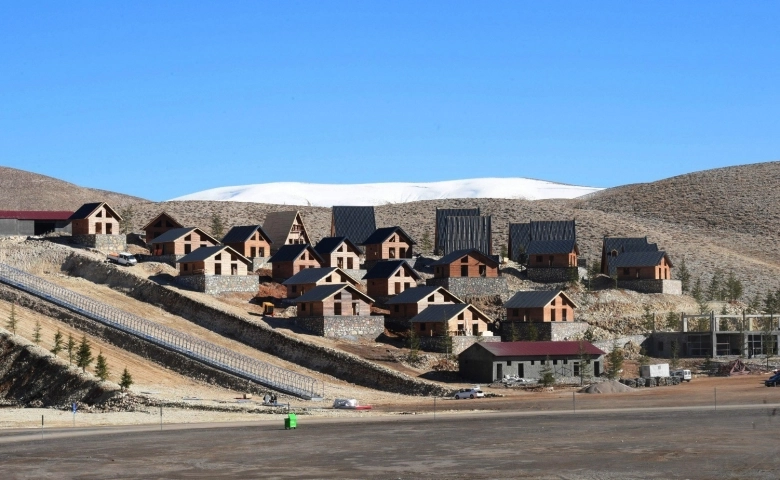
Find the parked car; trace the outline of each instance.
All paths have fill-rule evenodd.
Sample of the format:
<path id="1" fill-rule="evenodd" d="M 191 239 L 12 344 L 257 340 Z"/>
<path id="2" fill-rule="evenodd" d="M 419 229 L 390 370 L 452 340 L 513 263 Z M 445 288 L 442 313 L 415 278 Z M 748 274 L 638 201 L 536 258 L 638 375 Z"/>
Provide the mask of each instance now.
<path id="1" fill-rule="evenodd" d="M 461 389 L 454 394 L 454 399 L 464 399 L 468 398 L 470 399 L 479 398 L 483 398 L 484 394 L 478 386 L 476 386 L 471 388 Z"/>
<path id="2" fill-rule="evenodd" d="M 692 377 L 691 372 L 690 370 L 686 369 L 677 369 L 679 370 L 674 370 L 671 372 L 671 376 L 678 377 L 682 381 L 690 382 Z"/>
<path id="3" fill-rule="evenodd" d="M 107 261 L 122 265 L 128 266 L 132 266 L 138 264 L 135 256 L 127 252 L 123 252 L 119 253 L 110 253 L 107 257 Z"/>
<path id="4" fill-rule="evenodd" d="M 778 386 L 779 383 L 780 385 L 780 373 L 779 373 L 772 375 L 769 379 L 765 380 L 765 386 L 770 387 L 774 387 Z"/>

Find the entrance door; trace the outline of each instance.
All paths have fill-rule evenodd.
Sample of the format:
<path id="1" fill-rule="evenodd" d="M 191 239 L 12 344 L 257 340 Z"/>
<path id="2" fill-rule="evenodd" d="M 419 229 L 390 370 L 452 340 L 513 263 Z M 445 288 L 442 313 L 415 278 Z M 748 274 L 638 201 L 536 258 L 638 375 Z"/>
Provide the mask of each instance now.
<path id="1" fill-rule="evenodd" d="M 353 263 L 353 259 L 352 257 L 348 257 L 347 260 L 347 269 L 353 269 L 354 267 Z"/>
<path id="2" fill-rule="evenodd" d="M 401 293 L 401 284 L 399 283 L 394 283 L 394 293 L 397 294 Z"/>
<path id="3" fill-rule="evenodd" d="M 501 380 L 503 377 L 503 364 L 499 363 L 497 363 L 496 366 L 496 378 L 497 380 Z"/>
<path id="4" fill-rule="evenodd" d="M 361 314 L 360 313 L 359 303 L 355 302 L 353 302 L 352 305 L 352 314 L 353 316 L 357 316 Z"/>
<path id="5" fill-rule="evenodd" d="M 478 336 L 479 334 L 479 325 L 476 323 L 475 322 L 472 326 L 472 333 L 474 336 Z"/>
<path id="6" fill-rule="evenodd" d="M 524 365 L 522 362 L 518 362 L 517 365 L 517 373 L 518 377 L 523 378 L 524 376 Z"/>
<path id="7" fill-rule="evenodd" d="M 107 223 L 106 226 L 106 234 L 110 235 L 114 233 L 112 233 L 112 228 L 113 224 L 109 223 Z"/>

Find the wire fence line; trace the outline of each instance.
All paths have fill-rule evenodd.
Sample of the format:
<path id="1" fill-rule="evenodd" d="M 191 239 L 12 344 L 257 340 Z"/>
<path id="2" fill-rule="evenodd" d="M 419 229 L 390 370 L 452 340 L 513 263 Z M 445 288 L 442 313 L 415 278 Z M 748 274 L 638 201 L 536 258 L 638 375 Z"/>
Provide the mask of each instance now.
<path id="1" fill-rule="evenodd" d="M 83 315 L 101 323 L 146 340 L 156 345 L 179 353 L 210 366 L 282 392 L 306 399 L 321 398 L 324 392 L 324 384 L 316 379 L 249 357 L 182 332 L 153 322 L 76 293 L 28 273 L 0 263 L 0 281 Z"/>

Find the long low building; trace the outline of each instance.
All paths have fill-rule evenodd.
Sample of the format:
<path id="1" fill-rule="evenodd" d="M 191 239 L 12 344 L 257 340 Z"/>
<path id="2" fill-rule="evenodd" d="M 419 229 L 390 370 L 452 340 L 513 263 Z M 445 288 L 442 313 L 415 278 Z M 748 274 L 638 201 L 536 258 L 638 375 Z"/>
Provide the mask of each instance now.
<path id="1" fill-rule="evenodd" d="M 8 236 L 15 235 L 42 235 L 47 233 L 56 232 L 71 233 L 71 227 L 69 219 L 74 212 L 72 211 L 0 211 L 0 235 L 4 235 Z"/>

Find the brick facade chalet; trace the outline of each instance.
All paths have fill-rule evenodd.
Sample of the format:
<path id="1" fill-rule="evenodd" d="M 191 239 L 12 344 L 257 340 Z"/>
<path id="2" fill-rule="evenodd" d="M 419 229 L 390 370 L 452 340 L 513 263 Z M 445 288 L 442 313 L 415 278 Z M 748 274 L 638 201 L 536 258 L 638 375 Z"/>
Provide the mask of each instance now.
<path id="1" fill-rule="evenodd" d="M 534 323 L 549 322 L 569 322 L 574 321 L 575 310 L 578 306 L 562 291 L 528 291 L 518 292 L 504 304 L 507 313 L 506 318 L 508 322 L 530 322 Z"/>
<path id="2" fill-rule="evenodd" d="M 625 253 L 617 257 L 611 264 L 617 277 L 618 281 L 627 280 L 670 280 L 672 265 L 666 253 L 662 251 L 656 252 L 631 252 Z"/>
<path id="3" fill-rule="evenodd" d="M 148 246 L 151 241 L 170 230 L 184 227 L 179 222 L 165 212 L 163 212 L 146 224 L 142 229 L 145 233 L 145 240 Z"/>
<path id="4" fill-rule="evenodd" d="M 389 318 L 411 318 L 415 316 L 431 305 L 456 304 L 463 304 L 463 301 L 442 287 L 438 286 L 418 286 L 418 287 L 406 289 L 386 302 L 390 312 Z"/>
<path id="5" fill-rule="evenodd" d="M 439 336 L 443 334 L 445 327 L 451 335 L 457 336 L 472 335 L 477 336 L 488 330 L 488 324 L 493 323 L 492 319 L 471 304 L 444 304 L 442 305 L 430 305 L 410 320 L 412 328 L 421 336 Z"/>
<path id="6" fill-rule="evenodd" d="M 323 260 L 324 266 L 329 267 L 335 267 L 348 270 L 359 269 L 360 265 L 360 257 L 364 252 L 346 237 L 327 237 L 320 240 L 314 248 Z"/>
<path id="7" fill-rule="evenodd" d="M 405 260 L 390 260 L 377 262 L 367 273 L 363 278 L 366 282 L 368 295 L 375 297 L 385 297 L 399 294 L 408 289 L 417 286 L 417 282 L 422 279 L 411 267 Z"/>
<path id="8" fill-rule="evenodd" d="M 571 240 L 553 240 L 551 241 L 533 241 L 529 243 L 527 252 L 529 268 L 548 268 L 577 267 L 579 252 L 578 248 L 575 242 Z"/>
<path id="9" fill-rule="evenodd" d="M 323 268 L 311 268 L 303 269 L 282 283 L 287 288 L 287 299 L 297 298 L 308 291 L 319 285 L 338 284 L 349 284 L 358 288 L 359 282 L 340 269 L 335 267 L 325 267 Z"/>
<path id="10" fill-rule="evenodd" d="M 343 316 L 370 316 L 373 299 L 349 284 L 334 284 L 332 285 L 320 285 L 310 290 L 295 300 L 297 307 L 297 317 L 320 317 Z"/>
<path id="11" fill-rule="evenodd" d="M 197 275 L 219 275 L 245 276 L 250 273 L 251 261 L 241 255 L 232 248 L 225 246 L 210 246 L 208 247 L 202 247 L 183 257 L 177 261 L 180 276 Z"/>
<path id="12" fill-rule="evenodd" d="M 292 244 L 282 246 L 269 260 L 272 265 L 272 276 L 274 280 L 279 281 L 285 280 L 290 278 L 302 270 L 310 268 L 323 268 L 323 260 L 309 244 Z"/>
<path id="13" fill-rule="evenodd" d="M 235 226 L 230 229 L 222 240 L 223 244 L 229 246 L 247 258 L 261 258 L 271 255 L 271 247 L 272 241 L 260 225 L 251 225 L 249 226 Z"/>
<path id="14" fill-rule="evenodd" d="M 120 226 L 121 216 L 105 202 L 85 204 L 70 216 L 72 235 L 120 235 Z"/>
<path id="15" fill-rule="evenodd" d="M 446 255 L 439 260 L 430 264 L 434 271 L 434 278 L 471 277 L 481 277 L 494 278 L 499 276 L 498 266 L 498 262 L 487 256 L 475 249 L 465 249 L 463 250 L 458 250 Z"/>
<path id="16" fill-rule="evenodd" d="M 373 262 L 383 260 L 406 259 L 412 258 L 413 252 L 413 246 L 417 244 L 410 236 L 399 227 L 391 227 L 379 228 L 366 239 L 362 244 L 365 248 L 365 254 L 366 262 Z"/>
<path id="17" fill-rule="evenodd" d="M 210 247 L 219 245 L 219 241 L 202 230 L 196 227 L 181 228 L 171 229 L 150 241 L 150 253 L 155 256 L 166 255 L 187 255 L 202 247 Z"/>

